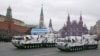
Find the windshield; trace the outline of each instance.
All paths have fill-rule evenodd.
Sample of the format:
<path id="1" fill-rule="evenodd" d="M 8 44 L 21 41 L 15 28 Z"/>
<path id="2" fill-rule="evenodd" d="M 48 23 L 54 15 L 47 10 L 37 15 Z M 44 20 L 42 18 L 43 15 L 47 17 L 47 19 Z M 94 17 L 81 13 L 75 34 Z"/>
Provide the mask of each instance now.
<path id="1" fill-rule="evenodd" d="M 24 40 L 24 38 L 22 37 L 20 38 L 13 38 L 13 40 Z"/>
<path id="2" fill-rule="evenodd" d="M 58 39 L 57 42 L 72 42 L 69 40 L 65 40 L 67 39 L 61 40 L 63 39 Z"/>

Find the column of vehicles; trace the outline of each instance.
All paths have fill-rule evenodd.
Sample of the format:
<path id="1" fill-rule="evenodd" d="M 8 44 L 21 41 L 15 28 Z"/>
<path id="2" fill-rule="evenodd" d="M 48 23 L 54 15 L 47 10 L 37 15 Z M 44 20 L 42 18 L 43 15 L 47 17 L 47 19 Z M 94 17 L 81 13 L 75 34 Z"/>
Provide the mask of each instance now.
<path id="1" fill-rule="evenodd" d="M 97 49 L 98 47 L 98 40 L 96 35 L 90 35 L 76 36 L 67 36 L 63 38 L 64 37 L 55 38 L 58 36 L 52 33 L 46 33 L 48 34 L 36 35 L 27 35 L 17 36 L 13 36 L 12 40 L 12 44 L 17 48 L 25 48 L 23 49 L 30 48 L 34 48 L 49 47 L 55 47 L 56 46 L 59 50 L 64 51 L 79 51 L 93 49 Z"/>
<path id="2" fill-rule="evenodd" d="M 79 51 L 93 49 L 97 49 L 98 47 L 98 40 L 96 35 L 84 35 L 82 36 L 67 36 L 64 38 L 58 38 L 57 43 L 57 48 L 62 51 Z"/>
<path id="3" fill-rule="evenodd" d="M 24 35 L 20 36 L 22 35 L 18 36 L 13 36 L 12 40 L 12 44 L 17 48 L 35 48 L 48 47 L 55 47 L 56 45 L 56 35 L 53 33 L 46 33 L 44 34 L 40 34 L 28 35 Z"/>

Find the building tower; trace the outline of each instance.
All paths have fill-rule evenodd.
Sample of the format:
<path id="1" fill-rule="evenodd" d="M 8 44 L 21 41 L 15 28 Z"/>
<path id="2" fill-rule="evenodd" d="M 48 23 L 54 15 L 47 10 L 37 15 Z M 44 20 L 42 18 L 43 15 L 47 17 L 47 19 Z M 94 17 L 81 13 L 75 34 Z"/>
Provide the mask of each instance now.
<path id="1" fill-rule="evenodd" d="M 79 25 L 83 27 L 82 15 L 80 12 L 80 18 Z"/>
<path id="2" fill-rule="evenodd" d="M 71 25 L 70 19 L 70 16 L 68 12 L 67 22 L 66 22 L 68 27 L 69 26 Z"/>
<path id="3" fill-rule="evenodd" d="M 63 28 L 61 29 L 63 29 L 61 33 L 61 36 L 64 37 L 65 37 L 67 33 L 66 32 L 66 25 L 64 24 Z"/>
<path id="4" fill-rule="evenodd" d="M 43 6 L 42 4 L 40 16 L 39 28 L 43 28 L 44 26 L 44 17 L 43 10 Z"/>
<path id="5" fill-rule="evenodd" d="M 52 20 L 50 18 L 49 25 L 50 31 L 53 31 L 52 22 Z"/>
<path id="6" fill-rule="evenodd" d="M 12 18 L 12 10 L 10 6 L 7 8 L 6 18 L 7 17 L 8 18 Z"/>
<path id="7" fill-rule="evenodd" d="M 52 20 L 50 19 L 49 23 L 49 27 L 52 28 Z"/>
<path id="8" fill-rule="evenodd" d="M 10 6 L 7 8 L 6 18 L 5 21 L 8 25 L 8 30 L 11 30 L 12 29 L 11 24 L 13 24 L 14 23 L 12 17 L 12 10 Z"/>
<path id="9" fill-rule="evenodd" d="M 67 31 L 67 35 L 69 36 L 70 35 L 70 31 L 71 25 L 70 16 L 68 12 L 67 22 L 65 23 L 67 24 L 66 27 L 67 27 L 65 31 Z"/>

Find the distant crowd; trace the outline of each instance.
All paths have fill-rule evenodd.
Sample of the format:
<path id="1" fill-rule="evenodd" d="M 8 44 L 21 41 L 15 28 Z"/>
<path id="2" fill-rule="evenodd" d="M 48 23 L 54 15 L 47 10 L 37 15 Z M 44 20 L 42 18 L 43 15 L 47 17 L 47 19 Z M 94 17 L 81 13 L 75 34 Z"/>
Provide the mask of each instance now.
<path id="1" fill-rule="evenodd" d="M 17 31 L 9 30 L 0 29 L 0 42 L 10 42 L 13 36 L 21 35 L 25 34 Z"/>

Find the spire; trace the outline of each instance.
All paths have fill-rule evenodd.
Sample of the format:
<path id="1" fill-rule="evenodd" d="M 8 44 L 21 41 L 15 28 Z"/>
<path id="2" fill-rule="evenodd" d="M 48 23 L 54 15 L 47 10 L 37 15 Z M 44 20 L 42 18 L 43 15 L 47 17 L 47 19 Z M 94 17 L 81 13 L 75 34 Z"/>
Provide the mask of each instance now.
<path id="1" fill-rule="evenodd" d="M 81 26 L 83 26 L 82 15 L 82 13 L 80 13 L 80 17 L 79 24 Z"/>
<path id="2" fill-rule="evenodd" d="M 50 18 L 49 26 L 50 32 L 54 32 L 54 30 L 52 26 L 52 20 Z"/>
<path id="3" fill-rule="evenodd" d="M 42 28 L 44 27 L 44 20 L 43 9 L 43 4 L 41 5 L 42 7 L 41 8 L 40 19 L 39 27 Z"/>
<path id="4" fill-rule="evenodd" d="M 84 26 L 85 27 L 87 28 L 85 23 Z"/>
<path id="5" fill-rule="evenodd" d="M 63 29 L 64 31 L 66 27 L 66 24 L 64 24 Z"/>
<path id="6" fill-rule="evenodd" d="M 68 21 L 70 21 L 70 16 L 68 11 L 68 19 L 67 17 Z"/>
<path id="7" fill-rule="evenodd" d="M 12 10 L 10 6 L 7 8 L 6 18 L 7 17 L 8 18 L 12 18 Z"/>
<path id="8" fill-rule="evenodd" d="M 9 9 L 11 9 L 10 5 L 8 8 Z"/>
<path id="9" fill-rule="evenodd" d="M 50 18 L 49 27 L 52 28 L 52 20 Z"/>
<path id="10" fill-rule="evenodd" d="M 44 16 L 43 13 L 43 4 L 41 5 L 42 7 L 41 8 L 41 12 L 40 16 Z"/>
<path id="11" fill-rule="evenodd" d="M 64 23 L 64 28 L 66 26 Z"/>
<path id="12" fill-rule="evenodd" d="M 80 21 L 82 21 L 82 13 L 80 13 Z"/>
<path id="13" fill-rule="evenodd" d="M 67 23 L 66 21 L 67 26 L 70 26 L 71 22 L 70 21 L 70 16 L 68 11 Z"/>

